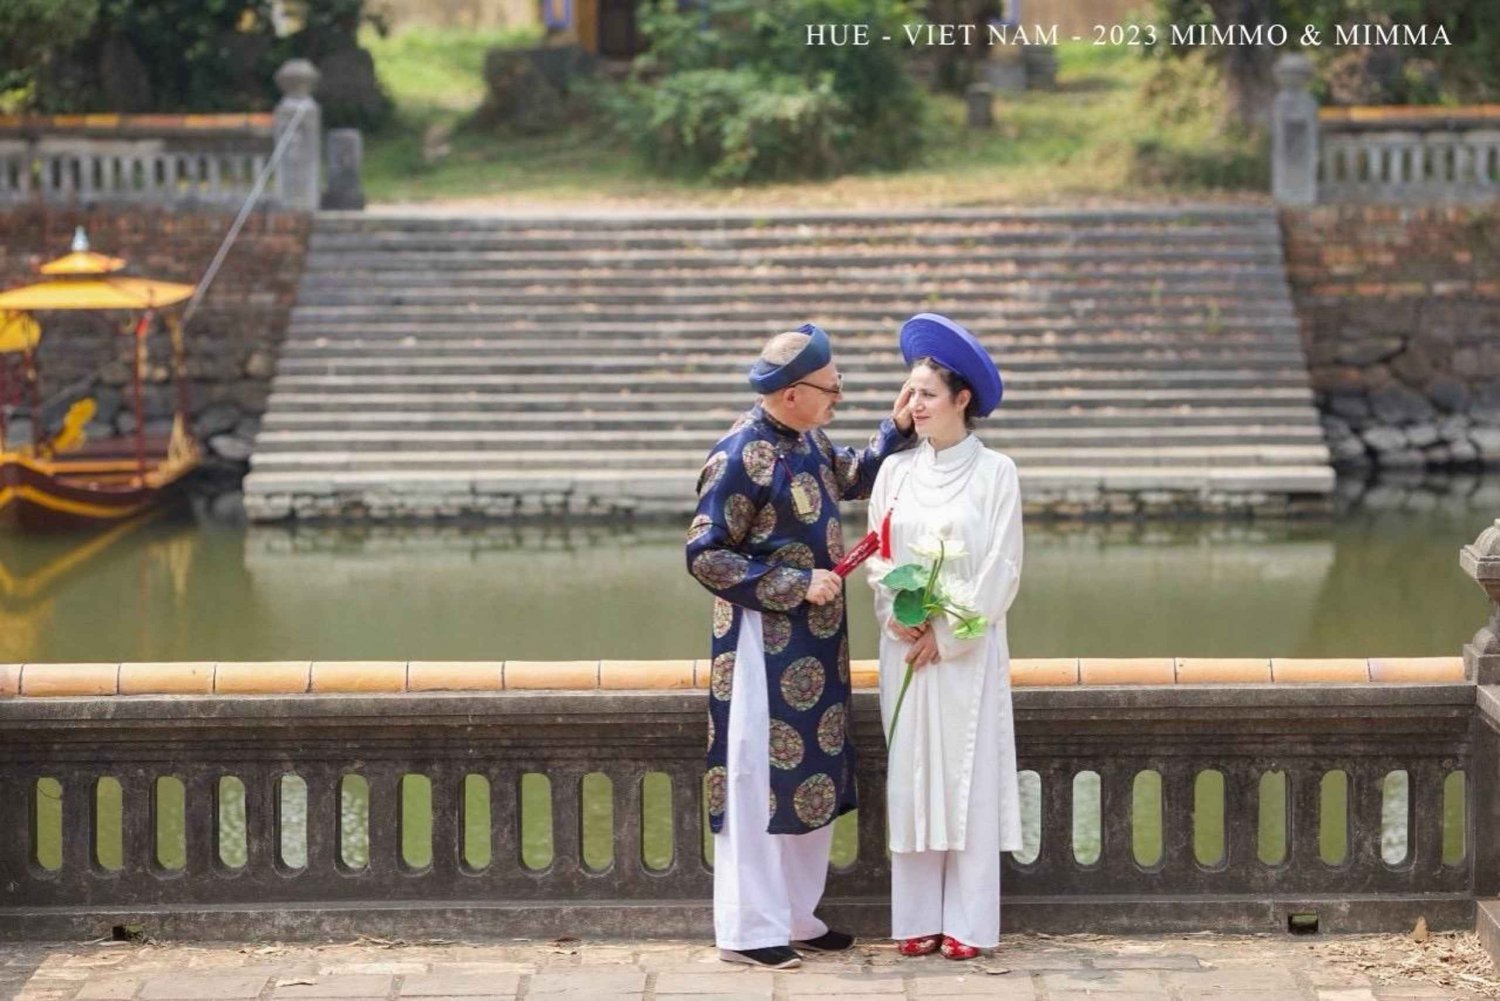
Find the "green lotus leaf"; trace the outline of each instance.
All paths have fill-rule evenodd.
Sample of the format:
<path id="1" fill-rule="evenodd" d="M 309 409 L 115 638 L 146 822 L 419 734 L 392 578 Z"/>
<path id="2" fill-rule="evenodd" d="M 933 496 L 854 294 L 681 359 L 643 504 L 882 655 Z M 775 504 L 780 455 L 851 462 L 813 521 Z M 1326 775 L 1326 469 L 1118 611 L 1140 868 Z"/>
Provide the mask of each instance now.
<path id="1" fill-rule="evenodd" d="M 922 624 L 928 617 L 928 610 L 922 600 L 922 592 L 918 590 L 903 590 L 897 594 L 894 601 L 893 610 L 895 617 L 901 624 L 914 627 Z"/>
<path id="2" fill-rule="evenodd" d="M 882 579 L 881 583 L 892 590 L 899 591 L 908 591 L 921 590 L 927 586 L 928 576 L 926 569 L 919 564 L 912 563 L 900 566 L 892 570 Z"/>

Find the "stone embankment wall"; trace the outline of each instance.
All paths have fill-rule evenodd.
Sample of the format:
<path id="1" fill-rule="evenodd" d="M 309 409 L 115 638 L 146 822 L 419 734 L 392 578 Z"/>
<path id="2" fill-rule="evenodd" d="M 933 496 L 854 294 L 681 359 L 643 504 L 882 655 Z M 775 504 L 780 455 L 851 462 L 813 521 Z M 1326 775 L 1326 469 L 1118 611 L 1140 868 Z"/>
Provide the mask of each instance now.
<path id="1" fill-rule="evenodd" d="M 186 329 L 189 405 L 193 428 L 205 443 L 208 460 L 198 485 L 212 498 L 238 490 L 265 405 L 277 356 L 300 277 L 311 222 L 307 214 L 257 212 L 249 218 L 196 316 Z M 201 278 L 233 221 L 232 212 L 113 207 L 97 211 L 28 207 L 0 211 L 0 282 L 7 288 L 36 278 L 35 264 L 67 253 L 75 226 L 84 225 L 94 250 L 127 259 L 125 274 L 194 283 Z M 99 405 L 90 437 L 101 438 L 134 430 L 130 401 L 129 340 L 120 334 L 125 314 L 46 314 L 39 356 L 42 398 L 56 403 L 44 408 L 44 419 L 57 423 L 69 399 L 91 394 Z M 169 430 L 175 399 L 170 374 L 170 345 L 163 328 L 151 337 L 144 397 L 147 430 Z"/>
<path id="2" fill-rule="evenodd" d="M 1365 205 L 1282 210 L 1288 274 L 1330 451 L 1341 469 L 1500 466 L 1500 207 L 1409 207 Z"/>

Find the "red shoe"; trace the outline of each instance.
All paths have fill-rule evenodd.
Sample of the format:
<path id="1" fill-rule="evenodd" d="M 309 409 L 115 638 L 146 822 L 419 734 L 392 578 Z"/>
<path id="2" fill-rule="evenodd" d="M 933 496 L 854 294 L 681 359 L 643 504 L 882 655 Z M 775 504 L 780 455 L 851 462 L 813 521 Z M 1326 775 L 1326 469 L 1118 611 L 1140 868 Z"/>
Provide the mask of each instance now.
<path id="1" fill-rule="evenodd" d="M 932 954 L 938 951 L 941 946 L 939 936 L 925 936 L 906 939 L 898 943 L 898 951 L 902 956 L 911 957 L 918 957 Z"/>
<path id="2" fill-rule="evenodd" d="M 947 935 L 942 937 L 941 948 L 942 955 L 951 960 L 970 960 L 980 956 L 980 949 L 967 945 Z"/>

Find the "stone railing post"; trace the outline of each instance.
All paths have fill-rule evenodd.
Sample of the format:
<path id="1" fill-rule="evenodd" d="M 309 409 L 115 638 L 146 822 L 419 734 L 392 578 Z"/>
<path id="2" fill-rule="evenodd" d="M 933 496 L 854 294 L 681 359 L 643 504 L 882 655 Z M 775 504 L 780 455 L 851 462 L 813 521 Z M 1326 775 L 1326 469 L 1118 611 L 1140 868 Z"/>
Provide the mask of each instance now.
<path id="1" fill-rule="evenodd" d="M 1289 53 L 1280 57 L 1273 69 L 1279 90 L 1273 106 L 1272 137 L 1272 195 L 1277 204 L 1310 205 L 1317 202 L 1317 175 L 1319 144 L 1317 104 L 1309 90 L 1314 73 L 1310 59 L 1299 53 Z"/>
<path id="2" fill-rule="evenodd" d="M 330 129 L 327 139 L 327 165 L 328 185 L 322 199 L 322 207 L 326 209 L 351 210 L 364 209 L 366 201 L 361 182 L 362 146 L 362 135 L 357 128 Z"/>
<path id="3" fill-rule="evenodd" d="M 275 81 L 283 95 L 274 112 L 273 136 L 278 143 L 289 130 L 292 134 L 276 173 L 276 196 L 282 207 L 311 211 L 319 208 L 321 197 L 321 111 L 312 95 L 321 74 L 305 59 L 295 59 L 284 63 L 275 75 Z"/>
<path id="4" fill-rule="evenodd" d="M 1479 629 L 1463 650 L 1467 678 L 1479 685 L 1500 684 L 1500 518 L 1495 523 L 1481 532 L 1474 542 L 1460 550 L 1460 566 L 1485 592 L 1491 601 L 1491 617 L 1487 624 Z"/>

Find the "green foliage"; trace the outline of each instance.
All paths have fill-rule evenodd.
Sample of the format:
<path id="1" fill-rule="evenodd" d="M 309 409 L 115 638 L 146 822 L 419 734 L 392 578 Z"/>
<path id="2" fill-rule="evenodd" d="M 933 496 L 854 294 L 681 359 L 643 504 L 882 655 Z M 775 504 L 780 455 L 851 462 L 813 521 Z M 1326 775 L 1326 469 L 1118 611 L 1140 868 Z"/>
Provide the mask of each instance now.
<path id="1" fill-rule="evenodd" d="M 1317 29 L 1323 44 L 1304 49 L 1321 71 L 1326 98 L 1330 76 L 1366 75 L 1362 89 L 1373 103 L 1481 102 L 1500 97 L 1500 19 L 1495 18 L 1494 0 L 1156 0 L 1157 21 L 1162 24 L 1280 23 L 1286 26 L 1291 44 L 1296 45 L 1306 28 Z M 1335 45 L 1335 27 L 1358 24 L 1400 25 L 1427 29 L 1429 35 L 1442 26 L 1451 44 L 1420 47 L 1396 46 L 1394 52 Z M 1246 58 L 1241 51 L 1223 47 L 1208 50 L 1208 56 L 1221 66 L 1231 88 L 1265 89 L 1270 59 Z M 1157 50 L 1179 57 L 1195 55 L 1199 50 L 1184 47 L 1175 50 L 1164 44 Z"/>
<path id="2" fill-rule="evenodd" d="M 899 33 L 899 25 L 914 18 L 906 0 L 788 0 L 771 6 L 754 0 L 722 0 L 701 9 L 679 10 L 675 0 L 659 0 L 640 9 L 640 27 L 649 51 L 635 61 L 633 80 L 608 103 L 622 129 L 655 166 L 726 183 L 823 176 L 864 167 L 895 167 L 910 162 L 921 147 L 924 99 L 893 47 L 807 46 L 803 24 L 870 24 L 872 35 Z"/>
<path id="3" fill-rule="evenodd" d="M 285 59 L 302 56 L 317 62 L 358 52 L 355 34 L 361 23 L 371 20 L 363 12 L 364 0 L 306 0 L 282 5 L 297 29 L 279 37 L 271 0 L 0 0 L 0 30 L 7 55 L 20 59 L 13 66 L 32 80 L 31 104 L 44 112 L 201 112 L 269 109 L 278 97 L 272 74 Z M 53 40 L 52 50 L 30 41 L 12 51 L 13 35 L 5 18 L 34 8 L 46 8 L 47 18 L 59 21 L 44 36 Z M 376 90 L 351 111 L 325 100 L 324 119 L 329 125 L 354 124 L 370 127 L 389 114 L 389 102 Z M 27 31 L 34 35 L 43 29 L 28 21 Z"/>
<path id="4" fill-rule="evenodd" d="M 100 0 L 0 0 L 0 94 L 31 85 L 38 68 L 48 60 L 54 51 L 71 45 L 88 34 L 98 16 Z"/>

